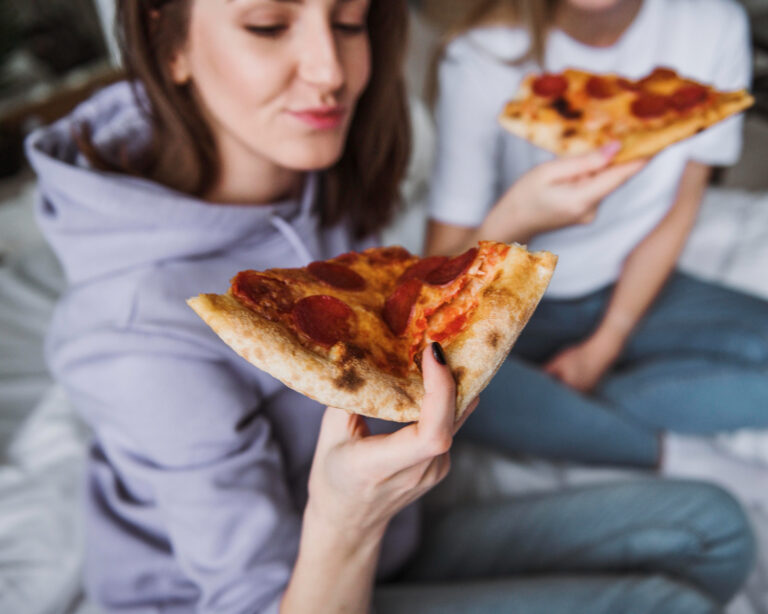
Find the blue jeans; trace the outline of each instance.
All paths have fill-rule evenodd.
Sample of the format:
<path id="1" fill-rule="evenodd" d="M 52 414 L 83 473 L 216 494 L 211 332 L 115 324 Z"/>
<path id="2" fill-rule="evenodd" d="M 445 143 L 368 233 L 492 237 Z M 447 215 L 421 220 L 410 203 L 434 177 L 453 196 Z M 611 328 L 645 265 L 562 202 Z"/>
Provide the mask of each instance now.
<path id="1" fill-rule="evenodd" d="M 504 365 L 481 397 L 481 405 L 460 432 L 460 437 L 494 445 L 508 451 L 589 463 L 655 466 L 659 456 L 659 431 L 668 430 L 691 434 L 708 434 L 742 428 L 768 428 L 768 303 L 755 297 L 677 273 L 672 276 L 644 319 L 640 322 L 616 364 L 591 395 L 581 395 L 535 368 L 562 349 L 586 339 L 599 323 L 614 288 L 610 287 L 576 300 L 546 300 L 541 303 Z"/>
<path id="2" fill-rule="evenodd" d="M 622 484 L 610 484 L 450 509 L 426 521 L 421 549 L 400 578 L 376 588 L 374 602 L 376 614 L 624 614 L 698 614 L 718 612 L 740 587 L 751 567 L 754 545 L 749 525 L 741 509 L 729 495 L 714 486 L 694 482 L 646 480 Z"/>

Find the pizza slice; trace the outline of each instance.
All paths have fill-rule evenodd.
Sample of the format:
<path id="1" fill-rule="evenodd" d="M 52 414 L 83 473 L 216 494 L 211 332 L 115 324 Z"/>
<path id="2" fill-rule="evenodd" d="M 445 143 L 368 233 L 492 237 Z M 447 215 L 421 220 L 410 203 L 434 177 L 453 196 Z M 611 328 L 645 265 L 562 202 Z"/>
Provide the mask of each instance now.
<path id="1" fill-rule="evenodd" d="M 499 122 L 506 130 L 558 155 L 585 153 L 617 140 L 623 145 L 612 162 L 619 163 L 654 155 L 673 143 L 694 135 L 719 122 L 751 106 L 755 99 L 745 90 L 722 92 L 712 87 L 680 76 L 672 69 L 658 68 L 642 79 L 630 80 L 615 74 L 598 74 L 569 69 L 559 74 L 532 74 L 525 78 L 515 99 L 507 103 L 499 117 Z"/>
<path id="2" fill-rule="evenodd" d="M 540 300 L 553 273 L 556 257 L 546 252 L 531 253 L 521 246 L 483 242 L 457 257 L 418 258 L 401 247 L 376 248 L 344 254 L 327 261 L 314 262 L 303 268 L 239 272 L 226 295 L 202 294 L 187 303 L 239 355 L 293 389 L 320 402 L 364 415 L 401 422 L 417 420 L 424 391 L 419 363 L 423 349 L 431 341 L 441 342 L 457 384 L 457 411 L 459 416 L 496 373 Z"/>

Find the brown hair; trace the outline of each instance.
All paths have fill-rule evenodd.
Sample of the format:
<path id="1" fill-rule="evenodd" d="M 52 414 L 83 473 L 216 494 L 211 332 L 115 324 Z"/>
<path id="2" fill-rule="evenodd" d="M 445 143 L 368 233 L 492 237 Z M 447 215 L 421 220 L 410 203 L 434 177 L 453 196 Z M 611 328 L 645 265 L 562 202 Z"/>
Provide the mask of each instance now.
<path id="1" fill-rule="evenodd" d="M 116 27 L 125 69 L 131 82 L 142 86 L 145 97 L 136 95 L 137 101 L 148 100 L 148 108 L 143 108 L 152 126 L 152 141 L 143 153 L 141 166 L 121 153 L 118 161 L 108 159 L 92 143 L 89 126 L 81 126 L 78 141 L 84 154 L 96 168 L 138 175 L 195 196 L 203 196 L 212 188 L 220 172 L 220 161 L 213 135 L 187 86 L 177 86 L 170 73 L 170 59 L 187 38 L 191 0 L 118 0 Z M 399 185 L 407 166 L 411 144 L 411 136 L 403 70 L 407 32 L 407 11 L 405 0 L 372 0 L 367 18 L 371 49 L 371 79 L 359 102 L 350 127 L 347 144 L 340 160 L 325 172 L 319 201 L 321 226 L 328 227 L 348 219 L 355 237 L 364 237 L 378 231 L 389 221 L 400 201 Z"/>
<path id="2" fill-rule="evenodd" d="M 527 30 L 530 35 L 530 46 L 525 54 L 512 60 L 504 60 L 516 64 L 532 59 L 541 67 L 544 63 L 547 38 L 549 30 L 554 20 L 556 10 L 559 0 L 477 0 L 469 11 L 445 32 L 434 56 L 427 84 L 427 96 L 430 101 L 434 101 L 437 94 L 437 68 L 449 43 L 462 34 L 473 28 L 498 25 L 518 25 Z"/>

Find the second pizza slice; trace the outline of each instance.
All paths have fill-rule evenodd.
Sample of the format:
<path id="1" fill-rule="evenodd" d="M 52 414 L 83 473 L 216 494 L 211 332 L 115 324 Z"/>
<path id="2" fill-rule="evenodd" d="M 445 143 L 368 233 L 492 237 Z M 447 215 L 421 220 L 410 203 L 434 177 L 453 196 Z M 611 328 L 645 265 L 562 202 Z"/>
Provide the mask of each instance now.
<path id="1" fill-rule="evenodd" d="M 622 146 L 613 161 L 618 163 L 654 155 L 673 143 L 694 135 L 752 105 L 755 99 L 745 90 L 726 92 L 681 76 L 669 68 L 658 68 L 644 78 L 633 80 L 614 74 L 597 74 L 570 69 L 558 74 L 532 74 L 525 78 L 514 100 L 508 102 L 499 117 L 500 124 L 510 132 L 559 155 L 586 153 L 614 141 L 620 142 Z"/>

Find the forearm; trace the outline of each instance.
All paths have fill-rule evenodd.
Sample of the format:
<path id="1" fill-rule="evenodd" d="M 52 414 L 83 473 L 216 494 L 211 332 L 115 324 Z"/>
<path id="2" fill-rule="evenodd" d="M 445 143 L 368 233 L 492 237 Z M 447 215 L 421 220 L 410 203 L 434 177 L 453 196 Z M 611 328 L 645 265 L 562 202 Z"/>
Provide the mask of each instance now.
<path id="1" fill-rule="evenodd" d="M 314 513 L 310 503 L 304 515 L 299 553 L 290 582 L 281 604 L 280 614 L 302 614 L 306 612 L 314 612 L 320 614 L 364 614 L 370 611 L 375 575 L 384 528 L 365 535 L 357 535 L 343 527 L 330 526 L 319 515 Z"/>
<path id="2" fill-rule="evenodd" d="M 601 322 L 595 333 L 597 337 L 609 336 L 619 346 L 623 345 L 637 324 L 647 311 L 673 270 L 685 238 L 660 226 L 629 255 L 625 262 L 622 272 Z"/>
<path id="3" fill-rule="evenodd" d="M 633 329 L 648 310 L 673 270 L 693 226 L 709 174 L 709 167 L 695 163 L 689 163 L 683 175 L 675 204 L 660 223 L 627 257 L 623 269 L 596 335 L 610 337 L 622 345 Z"/>

